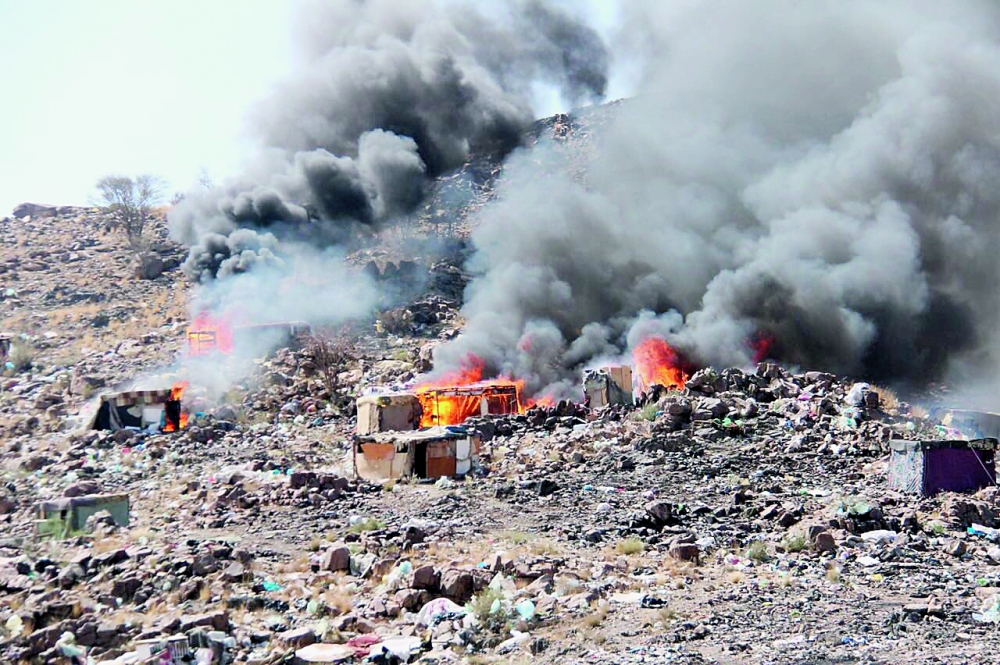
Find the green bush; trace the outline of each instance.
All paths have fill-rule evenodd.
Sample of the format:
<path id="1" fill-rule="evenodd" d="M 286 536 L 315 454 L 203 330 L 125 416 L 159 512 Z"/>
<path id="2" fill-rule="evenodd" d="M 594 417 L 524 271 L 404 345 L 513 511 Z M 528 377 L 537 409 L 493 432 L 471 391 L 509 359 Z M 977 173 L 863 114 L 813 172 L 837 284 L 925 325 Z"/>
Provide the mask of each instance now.
<path id="1" fill-rule="evenodd" d="M 809 545 L 808 539 L 803 534 L 795 534 L 787 537 L 784 543 L 785 549 L 789 552 L 800 552 L 806 550 Z"/>
<path id="2" fill-rule="evenodd" d="M 765 562 L 768 558 L 767 548 L 765 543 L 761 541 L 752 542 L 747 549 L 746 556 L 750 559 L 757 562 Z"/>
<path id="3" fill-rule="evenodd" d="M 637 417 L 642 420 L 645 420 L 650 422 L 655 421 L 658 408 L 655 403 L 650 403 L 641 408 L 637 413 Z"/>
<path id="4" fill-rule="evenodd" d="M 35 350 L 27 343 L 21 342 L 12 348 L 9 354 L 8 359 L 14 366 L 17 371 L 23 371 L 30 368 L 33 364 L 35 356 Z"/>
<path id="5" fill-rule="evenodd" d="M 348 530 L 351 533 L 361 533 L 363 532 L 380 530 L 385 528 L 385 523 L 373 518 L 365 518 L 350 526 Z"/>

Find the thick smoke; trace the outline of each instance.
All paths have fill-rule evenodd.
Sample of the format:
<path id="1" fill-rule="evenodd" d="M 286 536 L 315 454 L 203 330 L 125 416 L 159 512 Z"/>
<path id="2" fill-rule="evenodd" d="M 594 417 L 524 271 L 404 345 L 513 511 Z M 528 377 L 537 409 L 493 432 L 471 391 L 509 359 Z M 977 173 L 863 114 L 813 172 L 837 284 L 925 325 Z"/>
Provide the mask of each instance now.
<path id="1" fill-rule="evenodd" d="M 277 252 L 273 242 L 307 242 L 315 246 L 339 244 L 355 232 L 407 214 L 421 201 L 426 180 L 456 168 L 477 152 L 506 152 L 514 147 L 533 118 L 530 102 L 535 84 L 555 85 L 572 104 L 601 98 L 607 83 L 608 54 L 595 32 L 577 19 L 541 0 L 495 2 L 480 10 L 476 4 L 428 0 L 400 3 L 389 0 L 337 0 L 307 5 L 301 19 L 305 58 L 301 72 L 283 84 L 259 111 L 256 123 L 267 146 L 245 175 L 221 187 L 188 196 L 170 216 L 172 237 L 193 247 L 184 269 L 202 281 L 249 269 L 258 261 L 270 262 Z M 272 236 L 254 241 L 246 236 L 266 230 Z"/>
<path id="2" fill-rule="evenodd" d="M 610 128 L 602 134 L 582 180 L 564 175 L 580 156 L 556 141 L 510 159 L 498 203 L 483 212 L 473 239 L 477 248 L 464 313 L 469 322 L 463 335 L 436 355 L 439 367 L 458 363 L 469 351 L 484 357 L 494 370 L 526 377 L 531 390 L 563 390 L 583 365 L 624 352 L 653 327 L 698 363 L 747 364 L 754 354 L 747 340 L 762 330 L 774 336 L 773 354 L 786 362 L 889 381 L 922 383 L 971 366 L 995 372 L 1000 196 L 1000 119 L 994 100 L 1000 99 L 1000 16 L 994 3 L 967 0 L 947 4 L 923 1 L 713 2 L 625 3 L 624 34 L 645 61 L 645 77 L 636 97 L 623 104 Z"/>

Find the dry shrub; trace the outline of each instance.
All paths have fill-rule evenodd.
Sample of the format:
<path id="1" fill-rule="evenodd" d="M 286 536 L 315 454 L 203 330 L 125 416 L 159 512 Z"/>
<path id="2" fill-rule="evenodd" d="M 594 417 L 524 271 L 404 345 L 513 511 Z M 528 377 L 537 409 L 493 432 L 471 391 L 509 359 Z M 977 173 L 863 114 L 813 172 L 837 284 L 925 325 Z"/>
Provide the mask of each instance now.
<path id="1" fill-rule="evenodd" d="M 306 345 L 306 354 L 315 365 L 322 381 L 330 396 L 331 401 L 338 401 L 341 387 L 340 375 L 348 370 L 348 365 L 355 359 L 356 355 L 353 345 L 345 334 L 327 334 L 317 333 L 310 338 Z"/>
<path id="2" fill-rule="evenodd" d="M 733 570 L 726 573 L 725 577 L 727 581 L 731 584 L 736 585 L 743 583 L 748 577 L 741 571 Z"/>
<path id="3" fill-rule="evenodd" d="M 618 541 L 614 549 L 620 554 L 627 556 L 642 553 L 645 549 L 645 544 L 640 538 L 632 537 Z"/>
<path id="4" fill-rule="evenodd" d="M 886 411 L 891 411 L 897 409 L 901 403 L 896 393 L 890 389 L 873 385 L 872 390 L 878 394 L 881 408 Z"/>
<path id="5" fill-rule="evenodd" d="M 322 601 L 326 606 L 339 615 L 346 614 L 353 610 L 352 594 L 338 586 L 331 585 L 329 589 L 322 595 Z"/>
<path id="6" fill-rule="evenodd" d="M 601 625 L 606 619 L 610 610 L 610 605 L 606 602 L 601 602 L 594 611 L 584 617 L 583 622 L 586 627 L 592 629 Z"/>

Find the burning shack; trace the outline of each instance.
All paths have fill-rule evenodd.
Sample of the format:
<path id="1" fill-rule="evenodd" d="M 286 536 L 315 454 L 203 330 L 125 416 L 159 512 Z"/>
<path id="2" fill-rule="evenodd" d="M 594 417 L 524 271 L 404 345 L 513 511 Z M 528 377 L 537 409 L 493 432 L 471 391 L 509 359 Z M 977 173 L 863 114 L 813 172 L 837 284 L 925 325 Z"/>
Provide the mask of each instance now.
<path id="1" fill-rule="evenodd" d="M 263 344 L 274 347 L 286 344 L 299 347 L 312 332 L 311 325 L 300 321 L 234 326 L 227 320 L 201 313 L 192 322 L 187 333 L 187 348 L 189 357 L 200 357 L 214 354 L 229 355 L 241 347 L 251 348 Z"/>
<path id="2" fill-rule="evenodd" d="M 123 429 L 147 429 L 151 427 L 159 427 L 164 433 L 186 428 L 188 417 L 182 406 L 182 397 L 187 384 L 182 382 L 169 389 L 141 390 L 102 394 L 97 401 L 96 407 L 84 424 L 89 429 L 117 431 Z"/>
<path id="3" fill-rule="evenodd" d="M 504 380 L 477 382 L 460 386 L 420 385 L 413 392 L 363 396 L 357 400 L 358 424 L 353 453 L 354 468 L 357 475 L 370 480 L 381 480 L 411 476 L 430 478 L 468 474 L 478 459 L 480 439 L 459 425 L 472 416 L 519 413 L 521 409 L 517 384 Z"/>
<path id="4" fill-rule="evenodd" d="M 375 481 L 415 476 L 419 478 L 436 478 L 444 476 L 461 476 L 469 473 L 478 462 L 480 439 L 462 427 L 433 427 L 408 432 L 384 432 L 357 437 L 354 444 L 353 460 L 356 475 L 368 480 Z"/>
<path id="5" fill-rule="evenodd" d="M 459 425 L 471 417 L 485 415 L 500 415 L 515 414 L 520 411 L 520 405 L 517 385 L 512 382 L 481 382 L 471 385 L 447 387 L 429 387 L 417 390 L 416 394 L 421 406 L 420 426 L 425 427 Z"/>

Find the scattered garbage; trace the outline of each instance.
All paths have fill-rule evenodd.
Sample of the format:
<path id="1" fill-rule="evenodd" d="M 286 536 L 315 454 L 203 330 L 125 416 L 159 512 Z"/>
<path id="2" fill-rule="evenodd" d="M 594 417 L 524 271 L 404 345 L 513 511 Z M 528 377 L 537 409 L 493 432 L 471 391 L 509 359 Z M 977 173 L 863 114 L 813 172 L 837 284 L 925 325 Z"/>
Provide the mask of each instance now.
<path id="1" fill-rule="evenodd" d="M 528 621 L 532 620 L 535 616 L 536 608 L 535 604 L 528 598 L 517 603 L 514 608 L 517 613 L 523 620 Z"/>
<path id="2" fill-rule="evenodd" d="M 391 656 L 398 659 L 404 663 L 408 662 L 415 653 L 419 652 L 422 645 L 421 639 L 417 637 L 391 637 L 383 639 L 372 651 L 373 654 L 382 654 Z"/>
<path id="3" fill-rule="evenodd" d="M 974 535 L 983 537 L 993 541 L 1000 541 L 1000 529 L 993 528 L 974 523 L 967 528 L 967 533 L 970 535 Z"/>
<path id="4" fill-rule="evenodd" d="M 417 624 L 423 626 L 432 626 L 438 618 L 454 615 L 459 617 L 467 615 L 467 610 L 461 606 L 446 598 L 437 598 L 426 603 L 417 614 Z"/>
<path id="5" fill-rule="evenodd" d="M 982 623 L 987 623 L 996 624 L 1000 623 L 1000 594 L 996 594 L 985 600 L 979 613 L 973 613 L 973 619 Z"/>

